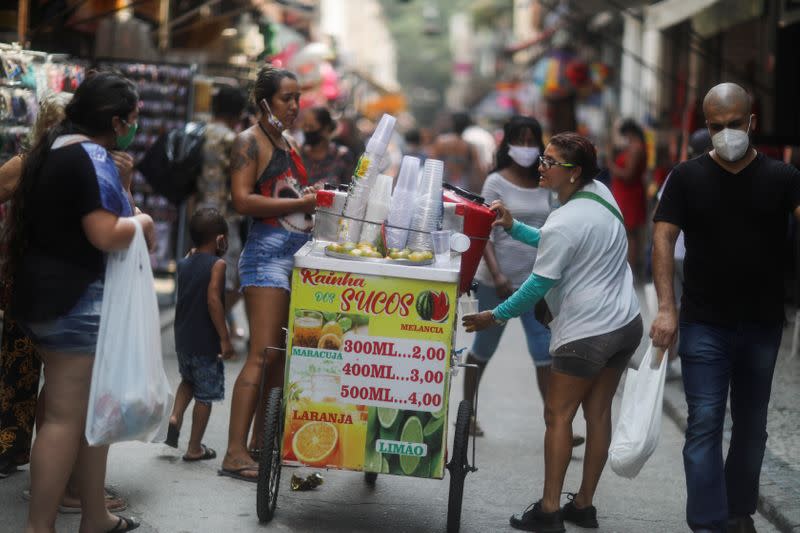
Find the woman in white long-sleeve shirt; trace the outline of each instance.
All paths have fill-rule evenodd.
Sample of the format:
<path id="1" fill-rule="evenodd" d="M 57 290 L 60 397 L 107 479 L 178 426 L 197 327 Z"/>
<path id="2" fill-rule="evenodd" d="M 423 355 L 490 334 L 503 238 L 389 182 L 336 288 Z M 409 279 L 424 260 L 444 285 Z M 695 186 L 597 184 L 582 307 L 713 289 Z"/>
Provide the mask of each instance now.
<path id="1" fill-rule="evenodd" d="M 495 225 L 503 227 L 513 238 L 539 248 L 531 277 L 510 297 L 492 310 L 463 317 L 467 331 L 478 331 L 520 315 L 544 297 L 552 313 L 550 353 L 553 359 L 545 404 L 545 481 L 542 499 L 533 504 L 520 516 L 512 516 L 511 525 L 516 528 L 539 531 L 564 531 L 564 520 L 586 527 L 597 527 L 596 510 L 591 503 L 606 461 L 611 435 L 611 403 L 622 373 L 641 340 L 643 328 L 631 270 L 627 261 L 627 239 L 622 217 L 610 191 L 592 178 L 597 174 L 596 151 L 590 141 L 572 132 L 553 136 L 540 160 L 541 185 L 556 192 L 562 207 L 552 213 L 540 230 L 515 221 L 501 202 L 492 205 L 499 215 Z M 572 422 L 579 406 L 583 407 L 587 425 L 586 451 L 581 487 L 564 507 L 560 508 L 560 497 L 566 472 L 571 456 Z"/>

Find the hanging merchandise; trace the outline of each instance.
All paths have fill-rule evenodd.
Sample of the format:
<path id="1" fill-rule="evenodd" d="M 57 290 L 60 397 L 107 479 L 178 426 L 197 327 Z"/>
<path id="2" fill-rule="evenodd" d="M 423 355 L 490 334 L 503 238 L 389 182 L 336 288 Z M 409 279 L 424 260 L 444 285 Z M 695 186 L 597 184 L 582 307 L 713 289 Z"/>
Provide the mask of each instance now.
<path id="1" fill-rule="evenodd" d="M 140 99 L 138 130 L 133 143 L 127 151 L 133 156 L 137 167 L 148 150 L 162 134 L 184 127 L 190 119 L 193 109 L 193 79 L 196 68 L 192 65 L 126 62 L 100 60 L 98 67 L 116 69 L 136 84 Z M 179 208 L 174 207 L 166 198 L 154 193 L 139 170 L 133 176 L 132 191 L 136 204 L 154 219 L 157 239 L 156 250 L 151 255 L 154 271 L 161 273 L 174 273 L 177 257 L 184 255 L 183 231 L 178 228 L 182 225 Z"/>
<path id="2" fill-rule="evenodd" d="M 532 73 L 534 84 L 538 86 L 541 91 L 543 96 L 555 98 L 566 96 L 574 92 L 566 73 L 566 68 L 569 62 L 573 59 L 573 55 L 569 53 L 558 50 L 552 52 L 548 55 L 540 60 L 534 65 Z"/>
<path id="3" fill-rule="evenodd" d="M 19 46 L 0 43 L 0 165 L 29 148 L 32 141 L 30 137 L 32 128 L 39 112 L 39 102 L 49 94 L 74 90 L 83 79 L 85 70 L 83 66 L 67 61 L 66 56 L 50 54 L 23 49 Z M 0 231 L 2 231 L 2 221 L 8 206 L 0 206 Z"/>

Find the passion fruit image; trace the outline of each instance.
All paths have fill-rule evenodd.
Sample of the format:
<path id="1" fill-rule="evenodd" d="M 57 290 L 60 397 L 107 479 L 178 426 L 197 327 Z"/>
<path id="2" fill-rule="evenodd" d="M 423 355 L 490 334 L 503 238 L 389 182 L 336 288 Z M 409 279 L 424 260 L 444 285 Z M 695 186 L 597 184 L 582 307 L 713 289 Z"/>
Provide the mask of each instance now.
<path id="1" fill-rule="evenodd" d="M 342 344 L 342 338 L 334 333 L 328 333 L 321 336 L 318 343 L 318 348 L 328 350 L 341 350 Z"/>
<path id="2" fill-rule="evenodd" d="M 321 333 L 323 336 L 327 334 L 333 334 L 339 337 L 343 336 L 344 332 L 341 324 L 336 321 L 328 321 L 323 327 Z"/>

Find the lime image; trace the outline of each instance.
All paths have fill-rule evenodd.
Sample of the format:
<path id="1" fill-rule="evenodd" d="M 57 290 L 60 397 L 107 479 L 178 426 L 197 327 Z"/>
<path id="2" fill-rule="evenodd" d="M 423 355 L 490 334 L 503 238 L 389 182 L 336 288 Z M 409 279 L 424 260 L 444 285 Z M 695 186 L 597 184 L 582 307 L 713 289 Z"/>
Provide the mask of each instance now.
<path id="1" fill-rule="evenodd" d="M 378 407 L 377 412 L 381 427 L 386 428 L 391 428 L 395 423 L 399 415 L 399 410 L 391 408 L 386 408 Z"/>
<path id="2" fill-rule="evenodd" d="M 441 410 L 434 412 L 431 413 L 432 418 L 436 419 L 441 418 L 444 416 L 445 411 L 445 407 L 444 406 Z"/>
<path id="3" fill-rule="evenodd" d="M 377 415 L 377 408 L 371 406 L 368 411 L 368 421 L 366 439 L 366 443 L 368 447 L 373 444 L 378 434 L 379 421 Z"/>
<path id="4" fill-rule="evenodd" d="M 421 459 L 418 466 L 414 472 L 414 476 L 427 478 L 430 477 L 431 458 L 429 454 Z"/>
<path id="5" fill-rule="evenodd" d="M 364 471 L 369 472 L 375 472 L 379 473 L 382 471 L 384 463 L 387 460 L 381 456 L 383 455 L 372 447 L 368 447 L 365 452 Z"/>
<path id="6" fill-rule="evenodd" d="M 390 469 L 389 462 L 385 456 L 382 460 L 382 468 L 381 473 L 388 474 L 390 473 Z"/>
<path id="7" fill-rule="evenodd" d="M 387 440 L 395 440 L 402 420 L 399 409 L 387 408 L 378 407 L 377 410 L 378 419 L 380 424 L 380 438 Z"/>
<path id="8" fill-rule="evenodd" d="M 419 418 L 415 416 L 411 416 L 406 421 L 401 432 L 400 439 L 402 442 L 423 443 L 423 428 Z M 404 455 L 400 455 L 399 460 L 400 466 L 403 472 L 407 475 L 413 474 L 420 462 L 420 457 Z"/>
<path id="9" fill-rule="evenodd" d="M 430 450 L 438 450 L 442 442 L 442 438 L 444 422 L 444 418 L 431 418 L 424 427 L 423 432 L 424 441 Z"/>
<path id="10" fill-rule="evenodd" d="M 443 469 L 443 451 L 439 451 L 439 452 L 432 456 L 431 460 L 430 471 L 430 477 L 435 478 L 442 478 L 444 474 Z"/>

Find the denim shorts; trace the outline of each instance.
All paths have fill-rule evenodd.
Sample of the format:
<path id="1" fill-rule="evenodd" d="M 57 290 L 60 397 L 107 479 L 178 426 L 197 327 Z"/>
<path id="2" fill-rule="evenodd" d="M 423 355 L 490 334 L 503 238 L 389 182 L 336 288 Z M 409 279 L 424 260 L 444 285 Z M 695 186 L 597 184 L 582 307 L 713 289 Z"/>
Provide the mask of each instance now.
<path id="1" fill-rule="evenodd" d="M 633 320 L 623 327 L 608 333 L 576 340 L 565 344 L 557 348 L 553 354 L 553 370 L 572 376 L 584 378 L 592 378 L 598 375 L 603 368 L 611 368 L 624 369 L 640 344 L 643 336 L 643 324 L 641 315 L 637 315 Z"/>
<path id="2" fill-rule="evenodd" d="M 525 333 L 529 353 L 536 367 L 543 367 L 551 365 L 551 357 L 549 353 L 549 346 L 551 338 L 551 333 L 547 328 L 535 319 L 533 308 L 519 316 Z M 495 352 L 505 329 L 505 325 L 488 328 L 476 333 L 471 351 L 472 355 L 477 359 L 483 362 L 488 362 Z M 491 310 L 501 303 L 502 299 L 497 296 L 495 288 L 479 282 L 477 293 L 479 311 Z"/>
<path id="3" fill-rule="evenodd" d="M 289 291 L 291 274 L 294 263 L 294 255 L 309 239 L 311 235 L 289 232 L 281 228 L 270 226 L 260 222 L 255 222 L 250 229 L 249 234 L 239 261 L 239 273 L 242 290 L 247 287 L 266 287 L 279 288 Z"/>
<path id="4" fill-rule="evenodd" d="M 224 364 L 216 355 L 197 355 L 178 353 L 179 372 L 182 379 L 193 387 L 193 396 L 196 401 L 207 403 L 224 400 Z"/>
<path id="5" fill-rule="evenodd" d="M 64 315 L 51 320 L 40 322 L 24 323 L 23 327 L 36 344 L 39 349 L 52 352 L 65 352 L 95 355 L 96 350 L 104 288 L 104 280 L 100 279 L 90 284 L 74 306 Z"/>

